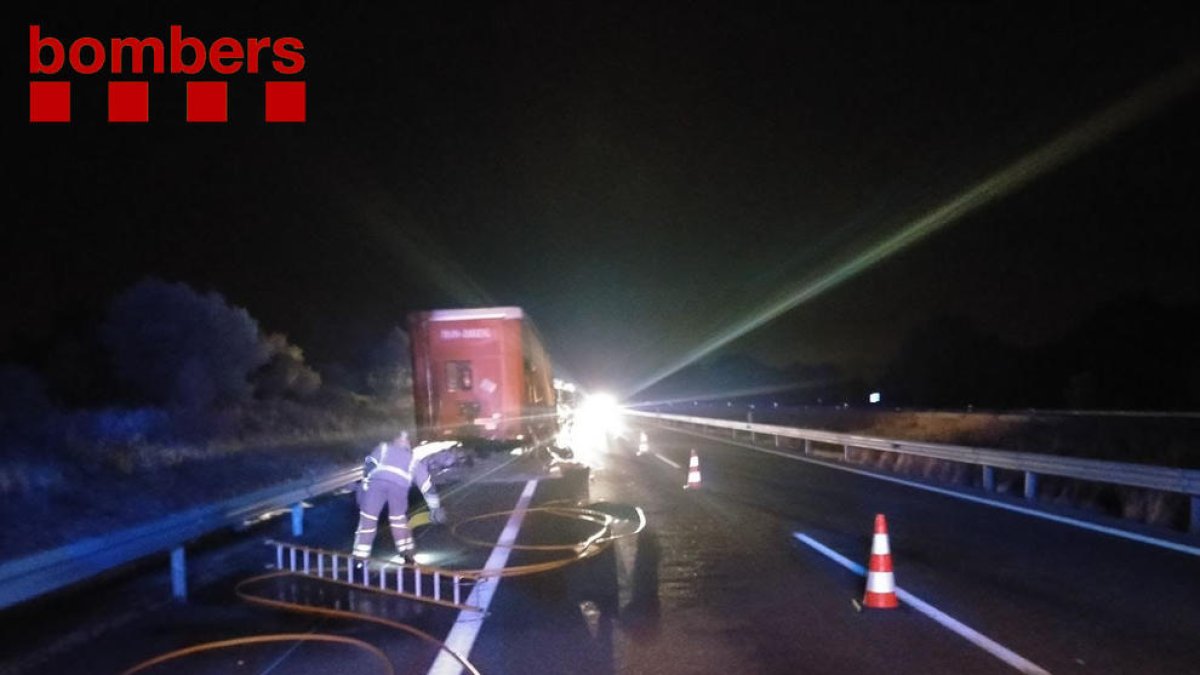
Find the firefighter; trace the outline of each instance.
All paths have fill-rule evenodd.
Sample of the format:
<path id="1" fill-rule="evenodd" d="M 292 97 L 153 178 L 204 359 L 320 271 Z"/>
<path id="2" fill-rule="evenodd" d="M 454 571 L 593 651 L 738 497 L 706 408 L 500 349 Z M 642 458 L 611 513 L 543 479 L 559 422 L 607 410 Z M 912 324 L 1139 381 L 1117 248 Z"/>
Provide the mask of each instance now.
<path id="1" fill-rule="evenodd" d="M 394 538 L 397 552 L 392 561 L 399 563 L 410 562 L 415 546 L 407 518 L 409 487 L 415 483 L 419 487 L 429 507 L 432 521 L 442 523 L 445 519 L 438 496 L 424 461 L 416 460 L 405 431 L 391 441 L 379 444 L 366 459 L 366 476 L 362 482 L 359 521 L 355 536 L 353 556 L 364 559 L 370 556 L 381 512 L 386 503 L 388 510 L 388 523 Z"/>

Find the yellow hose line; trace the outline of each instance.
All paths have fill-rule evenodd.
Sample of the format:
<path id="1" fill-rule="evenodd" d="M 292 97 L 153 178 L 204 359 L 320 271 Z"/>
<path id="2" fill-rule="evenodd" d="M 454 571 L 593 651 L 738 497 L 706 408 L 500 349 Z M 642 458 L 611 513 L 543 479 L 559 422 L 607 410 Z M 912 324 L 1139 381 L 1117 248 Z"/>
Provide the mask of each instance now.
<path id="1" fill-rule="evenodd" d="M 447 653 L 462 665 L 465 670 L 473 675 L 481 675 L 476 667 L 468 660 L 431 635 L 415 627 L 396 621 L 348 611 L 317 607 L 267 598 L 253 594 L 244 588 L 248 585 L 276 578 L 298 576 L 308 579 L 331 580 L 295 574 L 289 571 L 279 571 L 251 577 L 243 580 L 235 586 L 235 595 L 247 603 L 277 609 L 316 616 L 368 622 L 389 627 L 413 635 Z M 140 663 L 125 671 L 122 675 L 132 675 L 157 665 L 196 653 L 246 645 L 276 642 L 308 641 L 346 644 L 366 650 L 384 664 L 384 672 L 393 675 L 395 670 L 387 656 L 378 648 L 363 641 L 342 636 L 325 634 L 295 634 L 288 633 L 244 637 L 199 644 L 166 653 Z"/>
<path id="2" fill-rule="evenodd" d="M 198 653 L 248 645 L 282 642 L 302 641 L 344 644 L 361 649 L 372 655 L 382 663 L 385 674 L 394 675 L 395 670 L 387 656 L 378 648 L 361 640 L 338 635 L 303 633 L 281 633 L 265 635 L 242 637 L 198 644 L 166 653 L 142 662 L 123 672 L 122 675 L 132 675 L 171 661 Z"/>
<path id="3" fill-rule="evenodd" d="M 618 519 L 602 511 L 576 506 L 544 506 L 526 510 L 526 512 L 547 512 L 566 517 L 571 517 L 602 525 L 599 531 L 583 541 L 571 544 L 537 545 L 510 545 L 511 549 L 548 551 L 559 550 L 569 550 L 575 552 L 574 556 L 524 565 L 508 566 L 491 575 L 483 570 L 470 570 L 469 573 L 498 578 L 512 577 L 552 571 L 599 554 L 610 544 L 619 539 L 638 534 L 646 527 L 645 515 L 640 508 L 636 509 L 639 520 L 638 526 L 631 532 L 618 535 L 611 534 L 611 527 Z M 451 529 L 451 534 L 468 545 L 487 547 L 497 546 L 496 543 L 466 537 L 458 531 L 459 527 L 470 522 L 509 516 L 514 510 L 507 510 L 478 515 L 455 523 Z"/>
<path id="4" fill-rule="evenodd" d="M 633 531 L 618 535 L 611 535 L 597 543 L 607 543 L 639 534 L 645 529 L 647 522 L 645 515 L 641 507 L 635 507 L 635 510 L 638 516 L 639 524 Z"/>
<path id="5" fill-rule="evenodd" d="M 279 577 L 292 576 L 292 572 L 284 571 L 264 574 L 242 580 L 235 588 L 235 595 L 247 602 L 253 604 L 320 616 L 370 622 L 396 629 L 413 635 L 435 646 L 440 650 L 446 652 L 463 666 L 466 670 L 474 675 L 479 675 L 479 671 L 466 658 L 449 648 L 441 641 L 429 634 L 413 626 L 384 618 L 342 610 L 316 607 L 261 597 L 245 591 L 243 586 Z"/>
<path id="6" fill-rule="evenodd" d="M 530 564 L 506 567 L 493 574 L 482 570 L 439 570 L 445 574 L 477 579 L 511 577 L 552 571 L 597 555 L 615 540 L 640 533 L 646 526 L 645 514 L 638 508 L 639 524 L 632 532 L 613 536 L 610 528 L 618 519 L 601 511 L 577 506 L 544 506 L 524 511 L 580 520 L 599 526 L 597 531 L 582 541 L 571 544 L 509 545 L 512 549 L 542 551 L 573 551 L 573 556 Z M 342 610 L 316 607 L 262 597 L 245 590 L 248 585 L 272 579 L 290 576 L 329 582 L 359 590 L 378 591 L 374 588 L 322 577 L 315 577 L 290 571 L 278 571 L 244 579 L 235 586 L 235 594 L 246 603 L 316 616 L 375 623 L 413 635 L 447 653 L 473 675 L 481 675 L 471 662 L 428 633 L 407 624 L 379 617 Z M 364 641 L 337 635 L 284 633 L 242 637 L 199 644 L 172 651 L 142 662 L 125 671 L 122 675 L 134 675 L 155 666 L 193 654 L 239 646 L 279 642 L 304 641 L 345 644 L 367 651 L 384 665 L 384 673 L 395 675 L 394 667 L 382 650 Z M 512 515 L 514 509 L 481 514 L 455 523 L 451 528 L 452 535 L 470 546 L 493 547 L 499 544 L 466 537 L 457 531 L 465 524 Z M 385 589 L 384 594 L 399 595 Z M 413 598 L 424 601 L 435 602 L 425 598 Z"/>
<path id="7" fill-rule="evenodd" d="M 578 501 L 566 498 L 549 501 L 544 503 L 542 508 L 550 508 L 579 509 L 588 511 L 594 513 L 602 513 L 613 521 L 620 520 L 615 517 L 596 509 L 589 509 L 583 506 L 580 506 Z M 614 535 L 603 539 L 600 543 L 617 540 L 639 534 L 645 529 L 647 522 L 644 511 L 639 507 L 634 507 L 638 518 L 638 526 L 632 531 L 624 534 Z"/>
<path id="8" fill-rule="evenodd" d="M 525 509 L 525 513 L 545 513 L 562 517 L 587 521 L 600 526 L 599 531 L 580 542 L 565 544 L 546 544 L 542 545 L 524 544 L 510 544 L 507 548 L 518 550 L 550 551 L 563 550 L 578 551 L 591 545 L 607 531 L 615 519 L 601 512 L 577 507 L 560 507 L 549 506 Z M 464 525 L 482 520 L 503 518 L 513 514 L 512 509 L 482 514 L 456 522 L 451 528 L 451 534 L 464 543 L 480 547 L 500 546 L 495 542 L 485 541 L 465 536 L 458 530 Z"/>

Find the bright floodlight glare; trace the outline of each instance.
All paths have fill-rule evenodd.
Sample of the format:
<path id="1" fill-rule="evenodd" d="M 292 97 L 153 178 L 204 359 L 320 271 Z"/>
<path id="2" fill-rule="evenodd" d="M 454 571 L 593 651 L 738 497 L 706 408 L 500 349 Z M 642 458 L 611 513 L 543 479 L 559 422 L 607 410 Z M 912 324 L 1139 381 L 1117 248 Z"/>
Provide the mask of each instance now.
<path id="1" fill-rule="evenodd" d="M 571 427 L 571 446 L 577 460 L 590 465 L 594 464 L 594 454 L 605 451 L 611 438 L 620 435 L 623 431 L 622 410 L 616 399 L 611 394 L 598 393 L 587 395 L 582 401 L 574 416 Z"/>
<path id="2" fill-rule="evenodd" d="M 916 218 L 900 225 L 866 247 L 830 264 L 828 268 L 792 287 L 784 289 L 732 325 L 712 334 L 688 353 L 634 387 L 633 393 L 641 392 L 659 381 L 798 306 L 815 298 L 870 269 L 880 262 L 904 250 L 973 213 L 1011 194 L 1074 159 L 1118 133 L 1136 125 L 1176 100 L 1193 91 L 1200 82 L 1200 59 L 1191 59 L 1156 78 L 1116 102 L 1087 118 Z"/>
<path id="3" fill-rule="evenodd" d="M 584 400 L 583 405 L 586 407 L 591 407 L 597 409 L 615 409 L 617 406 L 616 398 L 612 395 L 607 393 L 596 393 L 592 394 L 588 394 Z"/>
<path id="4" fill-rule="evenodd" d="M 580 409 L 580 414 L 592 425 L 607 433 L 619 433 L 622 429 L 622 418 L 620 406 L 613 395 L 605 393 L 589 394 L 584 400 Z"/>

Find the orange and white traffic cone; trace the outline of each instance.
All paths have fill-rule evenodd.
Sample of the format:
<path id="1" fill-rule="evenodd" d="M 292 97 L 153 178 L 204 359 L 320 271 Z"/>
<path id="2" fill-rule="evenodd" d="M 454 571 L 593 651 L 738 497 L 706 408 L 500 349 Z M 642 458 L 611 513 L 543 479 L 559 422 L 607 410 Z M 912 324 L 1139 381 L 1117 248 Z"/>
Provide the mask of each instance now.
<path id="1" fill-rule="evenodd" d="M 871 553 L 868 568 L 866 587 L 863 606 L 873 608 L 897 608 L 899 603 L 895 590 L 895 583 L 886 520 L 884 514 L 877 514 L 875 519 Z"/>
<path id="2" fill-rule="evenodd" d="M 701 475 L 698 456 L 694 448 L 690 455 L 688 475 L 685 489 L 697 489 L 701 488 Z"/>

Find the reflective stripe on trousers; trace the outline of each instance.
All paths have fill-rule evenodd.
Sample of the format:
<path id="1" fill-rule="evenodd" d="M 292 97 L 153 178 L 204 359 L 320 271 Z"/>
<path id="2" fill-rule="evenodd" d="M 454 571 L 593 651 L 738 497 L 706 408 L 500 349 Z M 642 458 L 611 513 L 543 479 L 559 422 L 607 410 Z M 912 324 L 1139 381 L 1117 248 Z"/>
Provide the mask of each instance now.
<path id="1" fill-rule="evenodd" d="M 378 481 L 372 483 L 362 496 L 359 522 L 355 539 L 355 553 L 365 550 L 369 553 L 377 529 L 376 522 L 385 504 L 389 511 L 389 524 L 398 552 L 404 553 L 414 549 L 414 542 L 407 520 L 406 513 L 408 506 L 408 485 L 384 481 Z"/>

